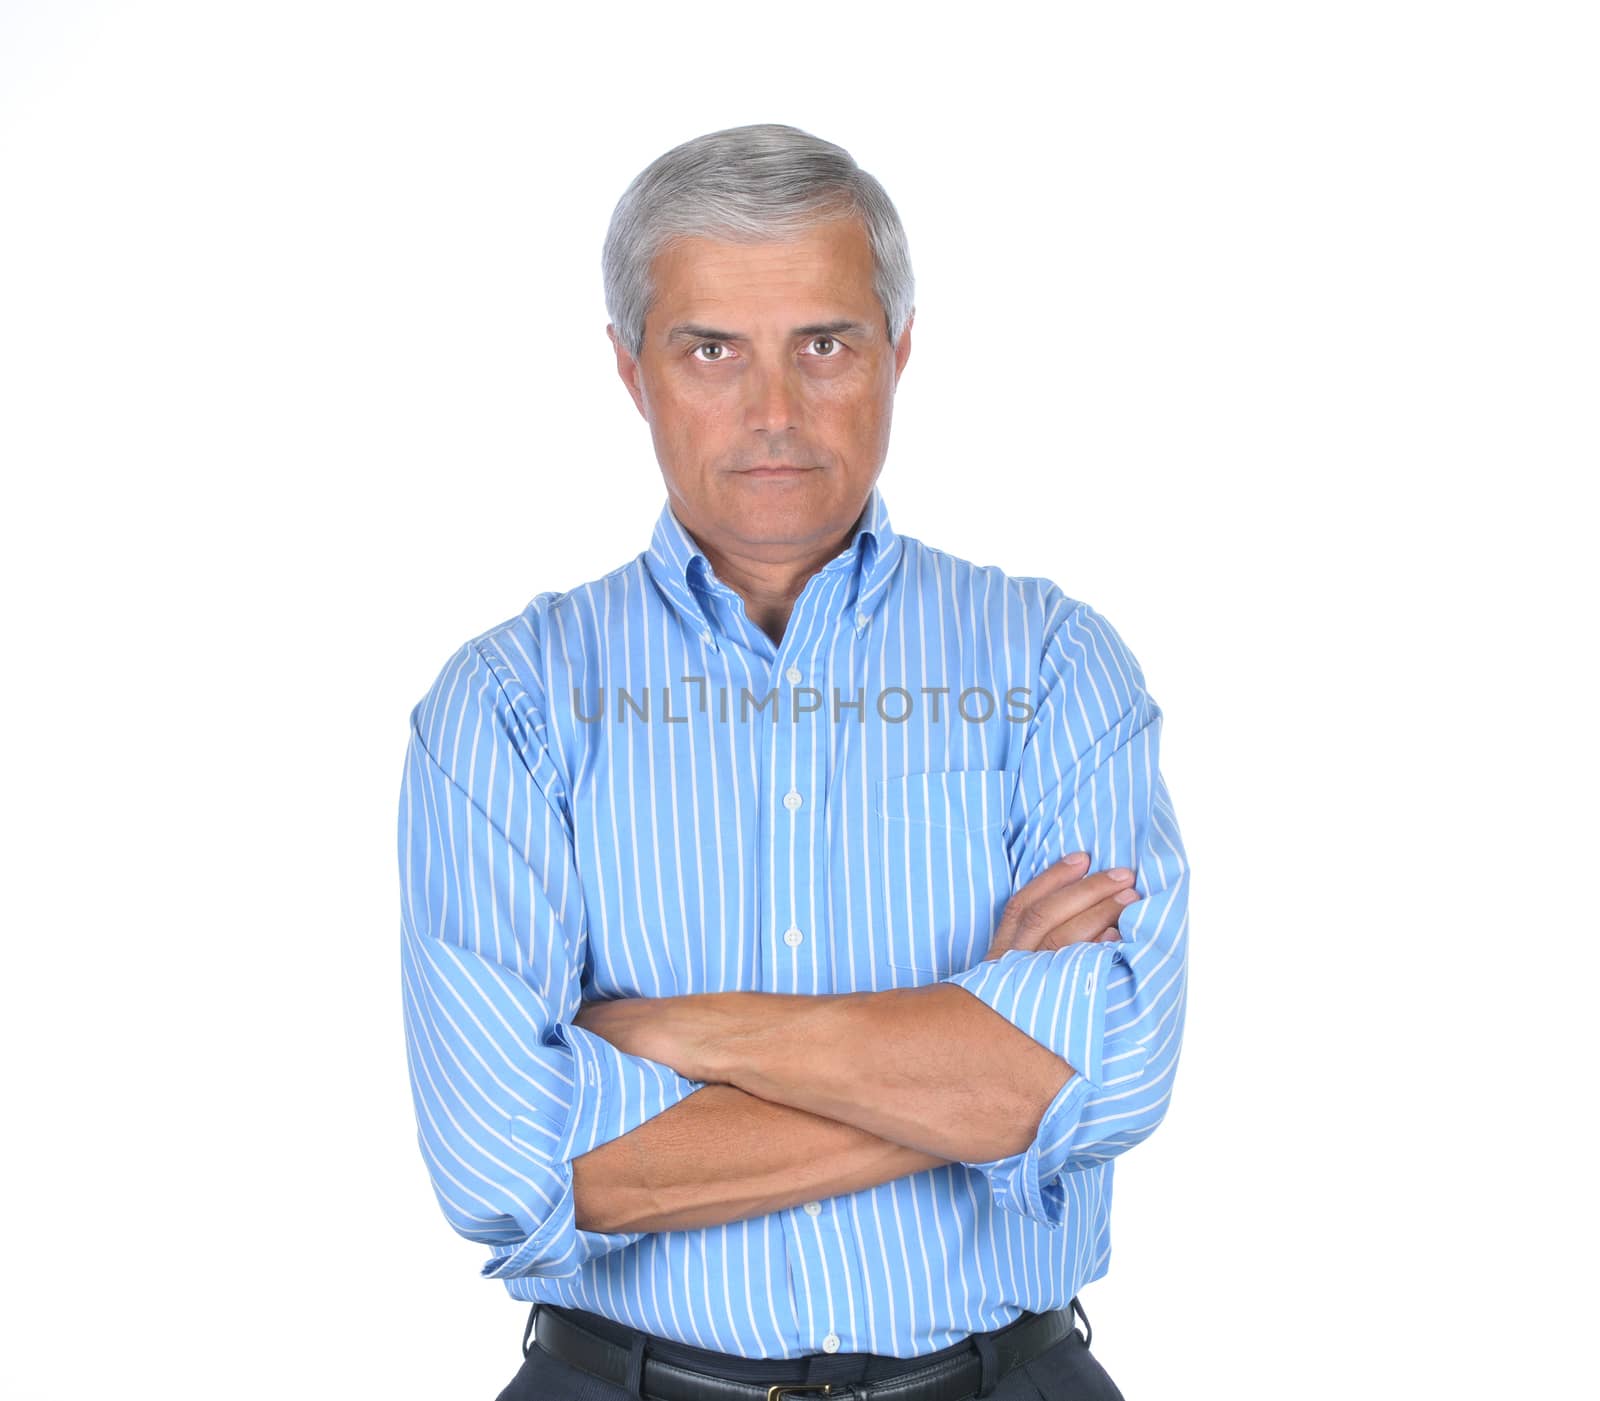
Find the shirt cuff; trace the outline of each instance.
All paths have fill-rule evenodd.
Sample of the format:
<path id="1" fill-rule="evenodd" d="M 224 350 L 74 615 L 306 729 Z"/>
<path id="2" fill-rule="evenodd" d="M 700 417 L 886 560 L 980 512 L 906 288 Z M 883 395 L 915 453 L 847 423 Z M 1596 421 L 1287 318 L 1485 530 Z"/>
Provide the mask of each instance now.
<path id="1" fill-rule="evenodd" d="M 624 1053 L 596 1034 L 572 1024 L 558 1023 L 550 1029 L 549 1038 L 569 1050 L 572 1060 L 572 1096 L 565 1127 L 553 1148 L 532 1121 L 514 1117 L 510 1126 L 510 1139 L 536 1161 L 523 1163 L 522 1170 L 550 1206 L 534 1216 L 517 1217 L 527 1236 L 515 1246 L 502 1247 L 480 1268 L 482 1278 L 503 1278 L 524 1275 L 560 1277 L 574 1275 L 587 1260 L 637 1242 L 646 1232 L 614 1233 L 590 1232 L 576 1226 L 572 1160 L 628 1132 L 675 1105 L 705 1085 L 685 1078 L 661 1063 Z"/>
<path id="2" fill-rule="evenodd" d="M 997 959 L 984 961 L 940 981 L 960 985 L 1021 1030 L 1065 1060 L 1090 1085 L 1098 1089 L 1103 1084 L 1106 1005 L 1114 965 L 1124 960 L 1117 943 L 1083 943 L 1054 950 L 1035 951 L 1009 950 Z"/>
<path id="3" fill-rule="evenodd" d="M 1056 1229 L 1065 1219 L 1064 1165 L 1073 1152 L 1085 1102 L 1103 1083 L 1106 1008 L 1112 968 L 1123 956 L 1116 944 L 1078 943 L 1052 951 L 1012 950 L 941 980 L 962 987 L 1028 1035 L 1061 1057 L 1074 1070 L 1046 1107 L 1033 1140 L 1022 1152 L 999 1159 L 966 1165 L 983 1174 L 998 1205 Z"/>
<path id="4" fill-rule="evenodd" d="M 1005 1209 L 1033 1219 L 1052 1229 L 1063 1225 L 1065 1217 L 1065 1191 L 1061 1173 L 1074 1141 L 1074 1131 L 1091 1088 L 1081 1075 L 1070 1075 L 1047 1107 L 1033 1141 L 1020 1153 L 987 1162 L 965 1164 L 985 1176 L 996 1203 Z"/>
<path id="5" fill-rule="evenodd" d="M 685 1078 L 665 1064 L 622 1052 L 601 1036 L 568 1022 L 552 1025 L 549 1036 L 569 1048 L 573 1056 L 573 1102 L 566 1129 L 555 1157 L 569 1161 L 631 1131 L 704 1087 L 705 1083 Z"/>

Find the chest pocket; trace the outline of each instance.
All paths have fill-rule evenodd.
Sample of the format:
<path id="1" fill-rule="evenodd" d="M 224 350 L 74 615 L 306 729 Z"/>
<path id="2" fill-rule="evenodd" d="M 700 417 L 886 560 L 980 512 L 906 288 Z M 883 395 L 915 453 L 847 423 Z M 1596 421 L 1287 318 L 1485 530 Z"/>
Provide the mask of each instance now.
<path id="1" fill-rule="evenodd" d="M 1000 768 L 916 773 L 878 779 L 874 790 L 874 878 L 882 903 L 880 910 L 888 963 L 937 978 L 968 968 L 983 958 L 1012 889 L 1007 846 L 1006 814 L 1016 774 Z"/>

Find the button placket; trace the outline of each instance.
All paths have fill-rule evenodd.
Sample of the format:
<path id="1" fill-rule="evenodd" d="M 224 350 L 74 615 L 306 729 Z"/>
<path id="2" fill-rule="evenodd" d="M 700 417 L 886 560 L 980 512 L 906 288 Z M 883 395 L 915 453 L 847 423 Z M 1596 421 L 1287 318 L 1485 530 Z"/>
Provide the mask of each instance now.
<path id="1" fill-rule="evenodd" d="M 777 733 L 767 747 L 774 819 L 770 848 L 763 853 L 772 877 L 771 910 L 781 953 L 767 986 L 791 993 L 827 992 L 832 986 L 827 947 L 811 947 L 810 937 L 823 932 L 815 921 L 826 916 L 814 908 L 814 900 L 826 886 L 826 762 L 831 750 L 829 710 L 799 688 L 820 685 L 825 666 L 803 666 L 799 659 L 818 651 L 816 633 L 819 625 L 830 635 L 842 622 L 847 630 L 850 615 L 825 621 L 816 616 L 821 591 L 798 602 L 770 674 L 780 699 L 772 721 Z M 841 1347 L 841 1336 L 833 1329 L 845 1300 L 846 1279 L 860 1277 L 860 1264 L 850 1256 L 847 1238 L 824 1222 L 823 1202 L 811 1201 L 798 1212 L 782 1213 L 786 1246 L 793 1254 L 795 1279 L 811 1282 L 804 1297 L 795 1296 L 797 1336 L 815 1338 L 819 1324 L 831 1330 L 814 1346 L 831 1353 Z"/>

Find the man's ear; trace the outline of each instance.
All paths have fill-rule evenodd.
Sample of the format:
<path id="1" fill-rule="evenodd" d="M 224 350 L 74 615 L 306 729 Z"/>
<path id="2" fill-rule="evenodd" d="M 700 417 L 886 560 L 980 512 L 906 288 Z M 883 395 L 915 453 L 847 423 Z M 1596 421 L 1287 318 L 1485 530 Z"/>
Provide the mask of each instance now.
<path id="1" fill-rule="evenodd" d="M 908 316 L 907 322 L 895 350 L 895 380 L 896 386 L 908 360 L 911 350 L 911 330 L 915 315 L 914 306 Z"/>
<path id="2" fill-rule="evenodd" d="M 644 399 L 643 386 L 638 363 L 629 352 L 616 333 L 613 324 L 607 323 L 606 332 L 615 352 L 618 374 L 627 388 L 641 416 L 648 420 Z"/>

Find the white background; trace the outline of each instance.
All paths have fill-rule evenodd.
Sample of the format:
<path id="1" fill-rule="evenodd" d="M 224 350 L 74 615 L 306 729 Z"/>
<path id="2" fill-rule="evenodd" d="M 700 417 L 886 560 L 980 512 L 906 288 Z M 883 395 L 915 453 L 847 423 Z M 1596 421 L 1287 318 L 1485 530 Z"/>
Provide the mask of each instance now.
<path id="1" fill-rule="evenodd" d="M 1593 1320 L 1594 721 L 1592 587 L 1597 364 L 1596 43 L 1577 4 L 1217 4 L 931 10 L 912 5 L 606 6 L 580 19 L 530 5 L 35 3 L 0 2 L 0 437 L 4 490 L 6 1320 L 0 1389 L 7 1396 L 492 1398 L 515 1372 L 525 1314 L 438 1213 L 415 1140 L 400 1019 L 395 821 L 408 712 L 454 647 L 547 590 L 590 580 L 638 554 L 665 496 L 648 435 L 614 373 L 598 266 L 610 210 L 635 172 L 679 140 L 748 121 L 788 121 L 843 145 L 887 186 L 910 233 L 918 312 L 882 487 L 896 528 L 971 560 L 1050 577 L 1119 626 L 1165 713 L 1163 764 L 1194 866 L 1189 1026 L 1170 1115 L 1118 1168 L 1110 1275 L 1084 1291 L 1097 1353 L 1129 1398 L 1593 1395 L 1583 1337 Z"/>

